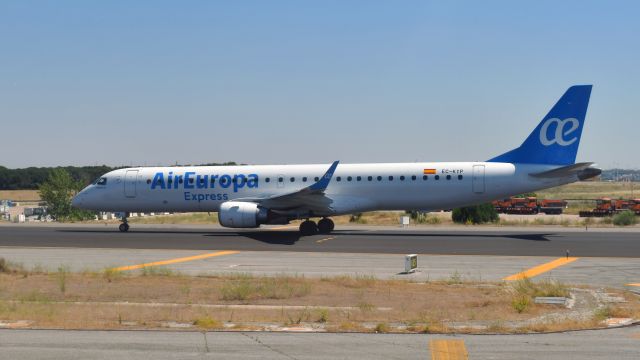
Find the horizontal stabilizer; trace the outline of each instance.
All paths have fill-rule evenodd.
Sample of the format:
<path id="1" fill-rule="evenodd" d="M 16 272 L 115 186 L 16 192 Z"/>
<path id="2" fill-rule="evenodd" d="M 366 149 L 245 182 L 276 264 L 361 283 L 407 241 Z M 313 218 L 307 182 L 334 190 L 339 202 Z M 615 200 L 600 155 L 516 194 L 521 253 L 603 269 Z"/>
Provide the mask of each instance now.
<path id="1" fill-rule="evenodd" d="M 569 177 L 575 175 L 581 180 L 584 180 L 600 175 L 602 171 L 601 169 L 590 167 L 595 163 L 588 162 L 584 162 L 562 167 L 555 169 L 538 173 L 533 173 L 528 175 L 537 178 L 548 178 L 548 179 Z"/>

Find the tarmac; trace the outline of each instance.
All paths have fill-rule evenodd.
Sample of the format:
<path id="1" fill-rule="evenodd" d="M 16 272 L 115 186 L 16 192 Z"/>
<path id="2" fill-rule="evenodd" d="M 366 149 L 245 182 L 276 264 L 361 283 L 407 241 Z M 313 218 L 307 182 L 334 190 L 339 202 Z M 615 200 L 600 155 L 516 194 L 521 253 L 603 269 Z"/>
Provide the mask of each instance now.
<path id="1" fill-rule="evenodd" d="M 465 335 L 455 336 L 416 334 L 307 333 L 225 332 L 115 331 L 4 330 L 0 330 L 0 360 L 63 359 L 71 360 L 78 359 L 245 359 L 276 360 L 305 359 L 367 359 L 374 360 L 403 359 L 483 359 L 506 360 L 520 359 L 527 360 L 605 359 L 636 360 L 640 355 L 640 327 L 548 334 L 520 335 Z"/>
<path id="2" fill-rule="evenodd" d="M 341 227 L 332 234 L 300 237 L 294 227 L 271 227 L 259 230 L 237 231 L 211 226 L 173 226 L 135 225 L 129 233 L 119 233 L 113 225 L 0 225 L 0 257 L 29 268 L 38 267 L 54 271 L 61 265 L 75 271 L 101 271 L 107 268 L 119 268 L 123 271 L 135 271 L 144 266 L 160 266 L 188 275 L 247 273 L 258 275 L 282 274 L 312 276 L 371 275 L 380 278 L 399 278 L 420 281 L 450 279 L 477 281 L 499 281 L 521 274 L 560 280 L 566 283 L 637 290 L 640 286 L 640 234 L 637 230 L 556 228 L 552 227 L 532 228 L 439 227 L 407 228 L 360 226 Z M 0 330 L 0 359 L 104 359 L 108 358 L 165 359 L 187 358 L 262 359 L 356 359 L 462 359 L 463 350 L 471 359 L 640 359 L 640 327 L 630 328 L 531 335 L 469 335 L 459 336 L 392 334 L 261 333 L 255 332 L 222 333 L 212 332 L 18 330 Z M 411 274 L 404 274 L 404 254 L 418 253 L 418 270 Z M 433 357 L 443 351 L 449 351 L 445 357 Z"/>
<path id="3" fill-rule="evenodd" d="M 341 227 L 329 235 L 300 236 L 296 226 L 270 227 L 254 230 L 238 230 L 221 228 L 217 226 L 184 226 L 134 225 L 128 233 L 119 233 L 116 224 L 67 226 L 44 226 L 24 224 L 20 226 L 0 225 L 0 246 L 23 247 L 139 249 L 268 251 L 325 252 L 398 254 L 417 253 L 428 254 L 467 255 L 536 256 L 564 256 L 568 250 L 572 256 L 589 257 L 621 257 L 640 258 L 640 234 L 637 227 L 631 230 L 566 228 L 558 227 L 523 228 L 493 228 L 473 227 L 433 228 L 425 227 L 395 228 L 371 226 Z"/>

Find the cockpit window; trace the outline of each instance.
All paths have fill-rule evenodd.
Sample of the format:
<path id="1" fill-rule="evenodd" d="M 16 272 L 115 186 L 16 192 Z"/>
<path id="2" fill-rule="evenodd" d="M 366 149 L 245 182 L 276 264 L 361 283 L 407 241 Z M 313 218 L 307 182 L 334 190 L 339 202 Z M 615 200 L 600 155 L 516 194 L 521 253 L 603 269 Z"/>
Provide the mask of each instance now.
<path id="1" fill-rule="evenodd" d="M 100 178 L 94 183 L 97 185 L 106 185 L 107 183 L 107 178 L 103 177 L 104 178 Z"/>

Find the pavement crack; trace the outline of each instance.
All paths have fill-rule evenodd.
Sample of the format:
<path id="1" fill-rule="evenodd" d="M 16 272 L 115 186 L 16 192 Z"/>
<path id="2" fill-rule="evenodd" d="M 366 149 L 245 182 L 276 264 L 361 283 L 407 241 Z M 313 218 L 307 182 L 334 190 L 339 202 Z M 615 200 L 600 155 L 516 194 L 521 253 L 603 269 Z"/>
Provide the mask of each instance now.
<path id="1" fill-rule="evenodd" d="M 204 338 L 204 343 L 205 353 L 210 353 L 210 350 L 208 345 L 207 334 L 206 332 L 202 332 L 202 334 Z"/>
<path id="2" fill-rule="evenodd" d="M 284 352 L 274 348 L 268 345 L 263 342 L 256 336 L 252 336 L 248 334 L 243 332 L 242 335 L 252 340 L 262 346 L 274 352 L 284 356 L 290 359 L 297 360 L 299 360 L 298 359 Z"/>

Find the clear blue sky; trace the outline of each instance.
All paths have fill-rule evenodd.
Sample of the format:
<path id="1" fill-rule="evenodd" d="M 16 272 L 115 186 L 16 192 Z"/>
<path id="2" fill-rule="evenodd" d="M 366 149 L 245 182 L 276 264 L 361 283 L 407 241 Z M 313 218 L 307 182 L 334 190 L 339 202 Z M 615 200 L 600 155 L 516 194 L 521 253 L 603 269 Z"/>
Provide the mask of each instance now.
<path id="1" fill-rule="evenodd" d="M 595 84 L 578 158 L 608 167 L 640 168 L 638 149 L 640 93 L 640 3 L 636 1 L 431 1 L 0 1 L 0 130 L 3 153 L 0 164 L 9 167 L 65 165 L 145 165 L 234 161 L 253 164 L 290 163 L 453 161 L 484 160 L 519 145 L 570 84 Z"/>

